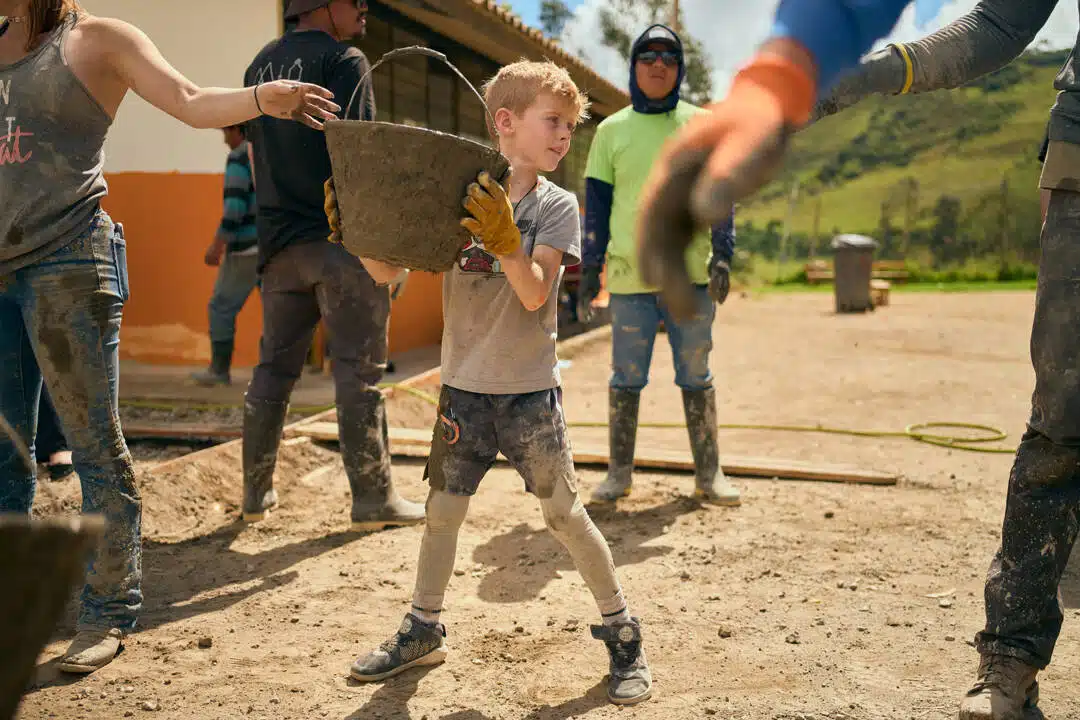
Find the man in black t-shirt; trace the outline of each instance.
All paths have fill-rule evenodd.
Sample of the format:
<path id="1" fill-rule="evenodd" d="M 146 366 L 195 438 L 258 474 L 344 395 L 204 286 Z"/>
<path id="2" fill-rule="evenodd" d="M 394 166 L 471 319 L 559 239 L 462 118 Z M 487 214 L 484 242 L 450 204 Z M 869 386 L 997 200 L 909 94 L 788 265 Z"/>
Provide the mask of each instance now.
<path id="1" fill-rule="evenodd" d="M 252 149 L 258 212 L 258 256 L 263 312 L 260 359 L 245 398 L 243 438 L 244 521 L 258 522 L 278 500 L 271 481 L 292 388 L 301 374 L 318 320 L 323 319 L 333 350 L 333 371 L 342 457 L 352 492 L 352 520 L 355 529 L 368 530 L 423 522 L 424 506 L 400 498 L 392 484 L 384 399 L 377 386 L 385 371 L 390 290 L 376 285 L 357 258 L 327 239 L 330 232 L 324 209 L 324 183 L 331 175 L 331 163 L 322 131 L 265 116 L 250 122 L 247 133 Z M 281 78 L 317 83 L 331 90 L 345 120 L 374 120 L 375 104 L 367 57 L 347 41 L 364 33 L 367 0 L 290 0 L 285 19 L 297 21 L 296 27 L 263 48 L 244 74 L 246 87 Z M 356 100 L 346 107 L 355 90 Z"/>

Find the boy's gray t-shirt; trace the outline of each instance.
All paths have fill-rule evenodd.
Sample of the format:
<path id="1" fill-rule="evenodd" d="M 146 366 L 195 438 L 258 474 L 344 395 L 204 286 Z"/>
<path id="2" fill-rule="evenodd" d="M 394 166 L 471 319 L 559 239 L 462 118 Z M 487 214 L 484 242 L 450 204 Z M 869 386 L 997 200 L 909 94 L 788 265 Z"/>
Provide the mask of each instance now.
<path id="1" fill-rule="evenodd" d="M 474 240 L 461 254 L 455 267 L 444 274 L 443 287 L 444 326 L 442 344 L 442 378 L 445 385 L 469 392 L 489 394 L 518 394 L 552 389 L 560 384 L 556 353 L 558 299 L 563 269 L 559 270 L 544 305 L 534 313 L 526 310 L 501 269 L 499 261 Z M 581 253 L 581 232 L 578 200 L 574 194 L 541 177 L 536 188 L 522 199 L 515 208 L 515 221 L 520 232 L 525 253 L 531 257 L 534 247 L 546 245 L 563 252 L 563 266 L 578 264 Z"/>

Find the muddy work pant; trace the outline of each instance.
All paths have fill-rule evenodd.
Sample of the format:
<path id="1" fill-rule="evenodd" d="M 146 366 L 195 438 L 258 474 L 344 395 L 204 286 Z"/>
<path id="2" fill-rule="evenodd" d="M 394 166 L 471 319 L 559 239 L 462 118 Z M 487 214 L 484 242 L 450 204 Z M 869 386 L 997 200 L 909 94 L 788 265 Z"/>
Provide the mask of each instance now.
<path id="1" fill-rule="evenodd" d="M 1036 377 L 1031 416 L 1012 466 L 1000 546 L 992 561 L 985 586 L 986 628 L 975 637 L 980 653 L 1005 654 L 1041 668 L 1049 664 L 1064 616 L 1057 588 L 1076 539 L 1080 517 L 1080 281 L 1080 193 L 1054 189 L 1041 237 L 1041 255 L 1030 351 Z"/>
<path id="2" fill-rule="evenodd" d="M 609 305 L 611 314 L 613 355 L 610 388 L 639 392 L 647 385 L 655 341 L 661 322 L 665 325 L 673 356 L 676 386 L 689 391 L 703 390 L 712 386 L 713 379 L 709 365 L 709 355 L 712 349 L 712 325 L 717 311 L 706 286 L 694 286 L 695 307 L 693 315 L 677 323 L 657 294 L 611 294 Z"/>
<path id="3" fill-rule="evenodd" d="M 248 390 L 252 398 L 265 401 L 286 402 L 302 372 L 317 324 L 323 320 L 330 344 L 336 399 L 338 407 L 355 405 L 383 378 L 387 356 L 387 332 L 390 304 L 389 287 L 376 285 L 358 259 L 336 244 L 323 241 L 288 246 L 273 256 L 263 269 L 260 284 L 263 309 L 263 332 L 260 344 L 260 358 Z"/>
<path id="4" fill-rule="evenodd" d="M 0 280 L 0 411 L 33 452 L 42 380 L 46 383 L 81 482 L 83 513 L 103 515 L 106 525 L 103 542 L 89 561 L 85 586 L 82 592 L 79 625 L 85 629 L 114 628 L 131 631 L 141 604 L 141 504 L 132 461 L 122 433 L 118 413 L 118 350 L 122 308 L 128 297 L 126 249 L 121 227 L 99 212 L 90 229 L 61 250 Z M 8 437 L 0 433 L 0 512 L 30 513 L 35 493 L 35 467 L 26 465 Z"/>
<path id="5" fill-rule="evenodd" d="M 219 267 L 212 295 L 208 305 L 209 334 L 211 342 L 232 344 L 235 338 L 236 318 L 258 284 L 257 255 L 238 255 L 226 252 Z"/>

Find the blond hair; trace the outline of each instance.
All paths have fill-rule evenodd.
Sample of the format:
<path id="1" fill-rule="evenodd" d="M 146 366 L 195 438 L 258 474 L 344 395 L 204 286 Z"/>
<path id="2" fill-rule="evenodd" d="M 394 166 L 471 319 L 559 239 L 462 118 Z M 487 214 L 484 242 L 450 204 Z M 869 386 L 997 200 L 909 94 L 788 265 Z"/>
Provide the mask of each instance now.
<path id="1" fill-rule="evenodd" d="M 505 108 L 520 116 L 534 103 L 539 95 L 546 92 L 565 102 L 579 124 L 588 118 L 590 101 L 574 82 L 567 70 L 550 61 L 534 61 L 522 60 L 502 67 L 483 87 L 483 96 L 493 118 L 499 108 Z M 498 136 L 489 118 L 487 122 L 492 137 Z"/>

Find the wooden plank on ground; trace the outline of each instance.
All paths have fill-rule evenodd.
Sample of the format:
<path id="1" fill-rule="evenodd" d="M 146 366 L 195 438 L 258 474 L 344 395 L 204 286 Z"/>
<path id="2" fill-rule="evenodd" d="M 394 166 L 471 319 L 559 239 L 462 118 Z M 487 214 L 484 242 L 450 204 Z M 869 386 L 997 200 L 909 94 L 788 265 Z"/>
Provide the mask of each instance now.
<path id="1" fill-rule="evenodd" d="M 122 426 L 123 434 L 128 440 L 135 439 L 172 439 L 176 440 L 195 439 L 230 439 L 242 437 L 242 428 L 231 425 L 224 425 L 200 423 L 168 423 L 124 422 Z"/>
<path id="2" fill-rule="evenodd" d="M 895 485 L 899 478 L 896 474 L 841 465 L 804 462 L 796 460 L 763 458 L 726 455 L 721 458 L 724 472 L 733 476 L 883 485 Z M 691 472 L 694 468 L 692 458 L 688 452 L 650 448 L 640 449 L 635 458 L 635 468 Z M 389 432 L 390 436 L 391 453 L 397 456 L 425 458 L 429 455 L 432 430 L 392 427 Z M 584 466 L 608 466 L 608 451 L 606 445 L 574 443 L 574 459 L 576 464 Z M 338 430 L 335 423 L 314 423 L 294 429 L 295 434 L 306 435 L 317 441 L 338 441 Z"/>

